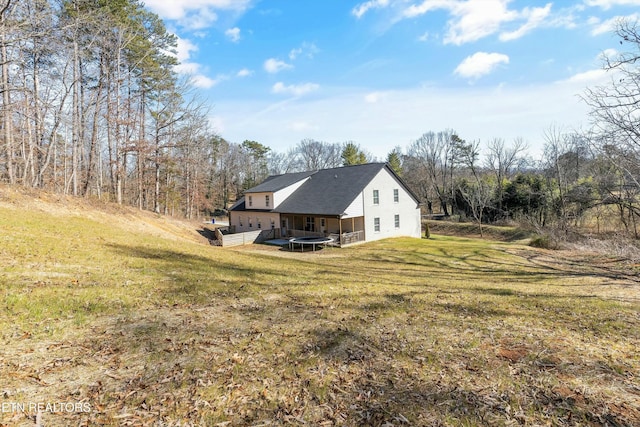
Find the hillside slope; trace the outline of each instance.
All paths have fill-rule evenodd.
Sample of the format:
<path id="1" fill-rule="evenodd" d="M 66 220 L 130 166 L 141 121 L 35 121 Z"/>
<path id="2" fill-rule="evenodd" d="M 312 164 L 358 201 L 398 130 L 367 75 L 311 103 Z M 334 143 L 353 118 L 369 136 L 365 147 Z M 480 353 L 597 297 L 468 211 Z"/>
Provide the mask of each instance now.
<path id="1" fill-rule="evenodd" d="M 133 425 L 207 425 L 218 426 L 273 425 L 472 425 L 640 425 L 640 356 L 640 267 L 611 256 L 536 249 L 514 243 L 436 235 L 431 239 L 388 239 L 349 248 L 297 253 L 262 246 L 228 249 L 211 246 L 198 233 L 201 224 L 180 221 L 113 205 L 40 193 L 25 193 L 0 186 L 0 376 L 2 383 L 0 426 Z"/>
<path id="2" fill-rule="evenodd" d="M 33 214 L 41 214 L 47 218 L 50 224 L 56 221 L 63 221 L 68 218 L 83 218 L 103 224 L 109 224 L 115 228 L 137 233 L 144 233 L 162 238 L 202 243 L 207 241 L 196 231 L 202 226 L 197 222 L 174 218 L 108 202 L 95 199 L 87 199 L 50 193 L 38 190 L 17 188 L 4 185 L 0 185 L 0 208 L 5 208 L 9 212 L 13 211 L 15 216 L 23 216 Z"/>

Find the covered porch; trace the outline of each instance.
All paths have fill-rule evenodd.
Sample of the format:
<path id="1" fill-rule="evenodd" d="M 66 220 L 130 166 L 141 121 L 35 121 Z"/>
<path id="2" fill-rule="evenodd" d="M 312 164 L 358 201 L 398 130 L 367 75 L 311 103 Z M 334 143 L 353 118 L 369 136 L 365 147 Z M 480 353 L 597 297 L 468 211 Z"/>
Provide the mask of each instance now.
<path id="1" fill-rule="evenodd" d="M 351 217 L 347 218 L 341 217 L 316 215 L 280 214 L 280 233 L 283 238 L 302 237 L 330 237 L 334 239 L 332 245 L 343 246 L 360 242 L 365 241 L 364 221 L 364 217 Z"/>

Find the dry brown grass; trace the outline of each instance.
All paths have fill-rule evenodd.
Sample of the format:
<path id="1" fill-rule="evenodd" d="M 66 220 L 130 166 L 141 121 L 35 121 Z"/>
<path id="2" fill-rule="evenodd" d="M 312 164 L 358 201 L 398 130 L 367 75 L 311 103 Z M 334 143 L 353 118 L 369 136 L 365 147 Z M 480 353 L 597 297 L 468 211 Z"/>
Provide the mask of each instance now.
<path id="1" fill-rule="evenodd" d="M 45 425 L 343 425 L 347 426 L 532 425 L 640 425 L 640 279 L 640 267 L 620 258 L 572 251 L 546 251 L 512 243 L 439 236 L 429 240 L 399 239 L 313 253 L 290 253 L 259 245 L 231 251 L 198 243 L 198 233 L 168 230 L 145 214 L 136 232 L 137 212 L 108 212 L 80 203 L 81 209 L 61 207 L 53 223 L 42 224 L 58 201 L 45 202 L 42 211 L 24 208 L 33 201 L 16 196 L 12 203 L 0 198 L 1 250 L 0 374 L 2 402 L 87 402 L 92 409 L 85 413 L 42 413 L 39 420 Z M 0 412 L 1 425 L 34 425 L 37 413 Z M 148 234 L 148 224 L 162 233 Z"/>

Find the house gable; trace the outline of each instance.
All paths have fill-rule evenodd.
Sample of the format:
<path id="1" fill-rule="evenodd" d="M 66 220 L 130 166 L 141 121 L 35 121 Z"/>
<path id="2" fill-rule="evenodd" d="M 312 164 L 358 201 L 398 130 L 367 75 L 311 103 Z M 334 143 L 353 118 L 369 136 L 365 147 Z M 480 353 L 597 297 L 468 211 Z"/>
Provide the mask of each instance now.
<path id="1" fill-rule="evenodd" d="M 312 173 L 310 172 L 296 173 L 272 176 L 268 178 L 260 184 L 246 191 L 244 196 L 245 202 L 245 209 L 271 210 L 275 208 L 297 190 L 307 180 Z"/>
<path id="2" fill-rule="evenodd" d="M 312 172 L 305 172 L 271 176 L 260 184 L 246 191 L 244 196 L 237 201 L 230 209 L 229 214 L 229 221 L 232 228 L 238 232 L 253 231 L 257 229 L 275 228 L 279 227 L 280 219 L 279 215 L 274 209 L 280 203 L 287 198 L 293 193 L 308 179 Z"/>
<path id="3" fill-rule="evenodd" d="M 421 237 L 421 214 L 418 200 L 397 175 L 387 166 L 377 174 L 367 185 L 363 191 L 363 206 L 365 221 L 365 230 L 366 240 L 375 240 L 390 237 L 402 236 Z"/>
<path id="4" fill-rule="evenodd" d="M 381 170 L 385 168 L 385 164 L 379 163 L 368 164 L 320 170 L 315 173 L 294 193 L 277 207 L 277 212 L 292 214 L 305 214 L 324 215 L 330 217 L 342 217 L 352 205 L 370 180 Z M 354 212 L 350 214 L 354 216 L 359 212 Z"/>

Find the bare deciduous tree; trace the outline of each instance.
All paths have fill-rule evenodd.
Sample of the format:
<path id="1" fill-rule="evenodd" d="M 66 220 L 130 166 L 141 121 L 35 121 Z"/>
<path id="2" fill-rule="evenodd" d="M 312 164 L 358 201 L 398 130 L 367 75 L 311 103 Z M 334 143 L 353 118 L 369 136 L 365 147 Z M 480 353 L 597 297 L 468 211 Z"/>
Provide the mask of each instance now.
<path id="1" fill-rule="evenodd" d="M 497 208 L 500 213 L 504 215 L 502 203 L 505 180 L 511 177 L 513 170 L 523 165 L 525 161 L 524 154 L 528 147 L 522 138 L 515 138 L 511 146 L 507 146 L 502 138 L 494 138 L 488 142 L 487 147 L 488 152 L 485 161 L 486 167 L 493 171 L 496 181 L 496 196 L 498 204 Z"/>
<path id="2" fill-rule="evenodd" d="M 638 237 L 637 224 L 640 220 L 640 126 L 638 119 L 640 112 L 640 70 L 637 65 L 640 60 L 640 24 L 637 20 L 621 19 L 616 24 L 616 33 L 624 50 L 604 57 L 604 69 L 611 74 L 610 84 L 588 89 L 582 97 L 591 108 L 590 116 L 592 121 L 592 128 L 589 140 L 598 153 L 612 163 L 618 171 L 618 189 L 610 193 L 611 197 L 618 201 L 622 220 L 627 228 L 633 227 L 634 235 Z"/>
<path id="3" fill-rule="evenodd" d="M 432 132 L 428 132 L 424 134 L 410 145 L 408 152 L 409 156 L 414 159 L 413 163 L 414 167 L 418 167 L 423 170 L 417 173 L 428 181 L 421 185 L 424 189 L 429 188 L 435 195 L 445 216 L 450 214 L 450 206 L 454 196 L 453 178 L 454 162 L 454 147 L 459 138 L 453 130 L 446 130 L 438 133 Z"/>

